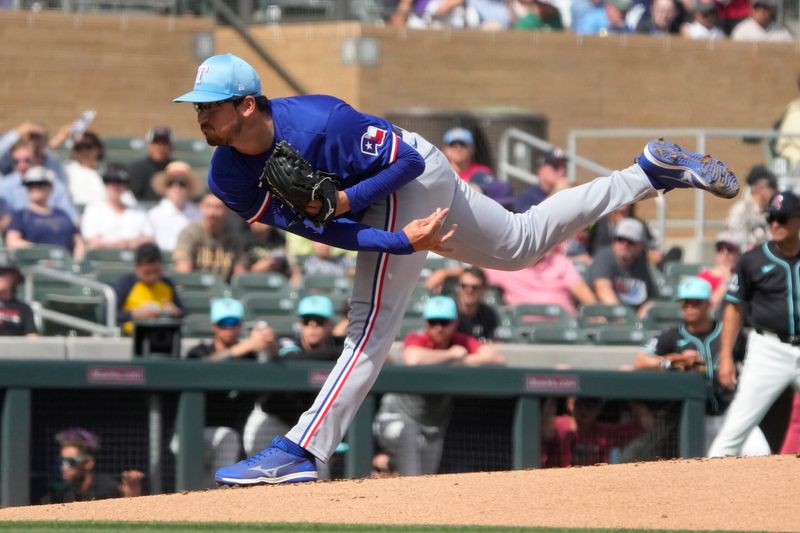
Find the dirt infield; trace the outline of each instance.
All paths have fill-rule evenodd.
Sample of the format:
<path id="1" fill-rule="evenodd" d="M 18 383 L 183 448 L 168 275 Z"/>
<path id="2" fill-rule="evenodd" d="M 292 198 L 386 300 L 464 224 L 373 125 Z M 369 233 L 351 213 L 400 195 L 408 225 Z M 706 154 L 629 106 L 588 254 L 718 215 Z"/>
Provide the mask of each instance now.
<path id="1" fill-rule="evenodd" d="M 6 509 L 0 510 L 0 520 L 92 520 L 364 523 L 383 524 L 458 524 L 567 527 L 780 531 L 800 531 L 800 507 L 797 500 L 800 480 L 800 459 L 796 456 L 776 456 L 761 458 L 684 460 L 592 467 L 328 482 L 296 485 L 214 490 L 118 500 Z"/>

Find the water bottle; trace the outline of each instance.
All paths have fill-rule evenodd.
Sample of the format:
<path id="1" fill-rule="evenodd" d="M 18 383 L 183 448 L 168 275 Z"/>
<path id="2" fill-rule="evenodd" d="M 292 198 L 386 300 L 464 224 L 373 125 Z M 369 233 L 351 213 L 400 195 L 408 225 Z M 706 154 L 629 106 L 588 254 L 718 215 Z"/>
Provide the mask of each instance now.
<path id="1" fill-rule="evenodd" d="M 88 128 L 96 116 L 96 112 L 94 109 L 90 109 L 83 112 L 79 118 L 73 123 L 71 133 L 72 137 L 76 138 L 82 135 Z"/>

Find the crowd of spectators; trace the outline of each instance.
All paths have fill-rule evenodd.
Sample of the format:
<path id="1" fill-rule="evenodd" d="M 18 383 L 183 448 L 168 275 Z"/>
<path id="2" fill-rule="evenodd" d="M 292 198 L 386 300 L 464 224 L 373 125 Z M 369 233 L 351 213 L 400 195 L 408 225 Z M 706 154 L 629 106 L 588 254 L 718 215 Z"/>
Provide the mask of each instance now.
<path id="1" fill-rule="evenodd" d="M 469 28 L 491 30 L 568 31 L 581 35 L 601 35 L 634 33 L 646 35 L 678 35 L 692 39 L 730 39 L 738 41 L 789 42 L 795 37 L 776 21 L 778 7 L 775 0 L 514 0 L 509 2 L 504 0 L 399 0 L 394 11 L 387 20 L 388 24 L 419 29 L 458 29 Z"/>

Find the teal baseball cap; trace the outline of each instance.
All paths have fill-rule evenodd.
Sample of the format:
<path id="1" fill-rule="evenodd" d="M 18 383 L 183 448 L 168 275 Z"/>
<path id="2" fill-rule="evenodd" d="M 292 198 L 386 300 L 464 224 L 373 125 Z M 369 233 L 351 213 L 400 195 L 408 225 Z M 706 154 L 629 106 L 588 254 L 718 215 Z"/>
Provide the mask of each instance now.
<path id="1" fill-rule="evenodd" d="M 458 314 L 456 304 L 452 298 L 445 296 L 433 296 L 425 304 L 423 308 L 423 318 L 426 320 L 455 320 L 458 318 Z"/>
<path id="2" fill-rule="evenodd" d="M 218 324 L 223 321 L 241 321 L 244 316 L 244 305 L 239 301 L 232 298 L 219 298 L 212 302 L 210 313 L 211 322 L 214 324 Z"/>
<path id="3" fill-rule="evenodd" d="M 689 300 L 710 300 L 712 293 L 712 288 L 709 282 L 698 277 L 690 276 L 682 279 L 679 283 L 675 299 L 676 301 Z"/>
<path id="4" fill-rule="evenodd" d="M 322 295 L 310 295 L 301 299 L 298 305 L 297 312 L 298 316 L 318 316 L 331 320 L 334 316 L 334 307 L 330 298 Z"/>
<path id="5" fill-rule="evenodd" d="M 195 103 L 214 102 L 250 95 L 256 96 L 261 95 L 261 83 L 260 78 L 253 67 L 245 61 L 235 55 L 228 53 L 214 56 L 207 59 L 198 67 L 193 90 L 172 100 L 176 102 L 191 102 Z"/>

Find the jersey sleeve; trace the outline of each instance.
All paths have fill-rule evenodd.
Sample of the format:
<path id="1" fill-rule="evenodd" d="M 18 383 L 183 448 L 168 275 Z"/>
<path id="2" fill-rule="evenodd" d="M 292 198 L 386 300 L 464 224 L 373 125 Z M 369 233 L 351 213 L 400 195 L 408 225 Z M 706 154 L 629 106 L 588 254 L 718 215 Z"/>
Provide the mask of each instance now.
<path id="1" fill-rule="evenodd" d="M 748 277 L 746 274 L 746 269 L 747 263 L 751 257 L 750 253 L 745 253 L 739 260 L 728 283 L 728 287 L 725 300 L 734 304 L 742 304 L 749 301 L 751 295 Z"/>

